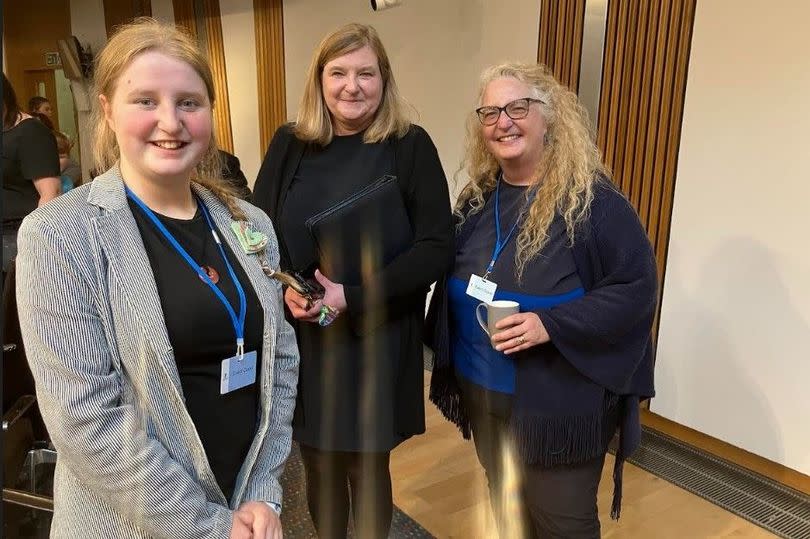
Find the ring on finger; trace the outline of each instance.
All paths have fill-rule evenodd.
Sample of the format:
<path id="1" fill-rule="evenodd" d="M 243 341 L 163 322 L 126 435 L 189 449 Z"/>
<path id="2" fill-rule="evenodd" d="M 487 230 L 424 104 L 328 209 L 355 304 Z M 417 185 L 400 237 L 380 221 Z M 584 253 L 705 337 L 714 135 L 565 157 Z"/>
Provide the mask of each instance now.
<path id="1" fill-rule="evenodd" d="M 524 335 L 521 335 L 517 338 L 519 346 L 520 345 L 522 345 L 525 343 L 525 339 Z"/>

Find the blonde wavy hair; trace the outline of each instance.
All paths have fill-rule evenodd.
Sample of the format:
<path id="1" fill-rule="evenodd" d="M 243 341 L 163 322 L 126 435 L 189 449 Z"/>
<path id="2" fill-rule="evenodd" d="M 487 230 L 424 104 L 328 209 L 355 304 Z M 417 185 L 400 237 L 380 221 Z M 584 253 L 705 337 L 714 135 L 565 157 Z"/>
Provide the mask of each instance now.
<path id="1" fill-rule="evenodd" d="M 576 95 L 558 82 L 546 66 L 538 64 L 504 63 L 486 69 L 481 76 L 477 102 L 480 104 L 489 83 L 499 78 L 514 78 L 528 86 L 533 97 L 542 101 L 538 105 L 547 127 L 541 157 L 536 170 L 534 189 L 529 189 L 527 195 L 536 193 L 520 226 L 520 231 L 516 241 L 516 277 L 520 280 L 527 263 L 540 253 L 549 240 L 549 229 L 556 213 L 560 213 L 565 221 L 569 244 L 573 244 L 578 224 L 588 218 L 594 187 L 600 176 L 608 176 L 609 172 L 602 162 L 600 152 L 594 141 L 587 113 L 577 99 Z M 467 120 L 464 156 L 459 170 L 466 170 L 470 180 L 459 196 L 454 212 L 462 224 L 469 215 L 482 211 L 487 195 L 495 189 L 501 166 L 486 146 L 481 125 L 474 111 Z"/>
<path id="2" fill-rule="evenodd" d="M 370 25 L 351 23 L 340 28 L 325 37 L 314 52 L 308 71 L 305 86 L 293 132 L 297 138 L 304 141 L 317 143 L 324 147 L 330 143 L 334 135 L 334 131 L 330 114 L 323 97 L 322 75 L 325 65 L 334 59 L 366 46 L 370 47 L 376 56 L 383 85 L 383 95 L 373 121 L 364 134 L 364 143 L 377 143 L 394 136 L 401 138 L 408 132 L 411 122 L 407 113 L 408 108 L 398 89 L 387 54 L 376 30 Z"/>
<path id="3" fill-rule="evenodd" d="M 93 102 L 91 118 L 94 129 L 93 156 L 98 171 L 108 170 L 119 161 L 120 151 L 115 134 L 108 124 L 99 96 L 103 95 L 111 102 L 119 78 L 137 56 L 149 52 L 158 52 L 190 65 L 203 80 L 212 109 L 215 99 L 213 77 L 206 58 L 200 50 L 193 37 L 185 31 L 173 25 L 162 23 L 147 17 L 140 17 L 132 23 L 120 26 L 95 59 L 92 95 L 98 97 Z M 233 217 L 238 220 L 245 220 L 245 215 L 238 205 L 232 188 L 222 179 L 220 158 L 215 134 L 212 127 L 210 143 L 195 171 L 194 181 L 208 189 L 227 206 Z"/>

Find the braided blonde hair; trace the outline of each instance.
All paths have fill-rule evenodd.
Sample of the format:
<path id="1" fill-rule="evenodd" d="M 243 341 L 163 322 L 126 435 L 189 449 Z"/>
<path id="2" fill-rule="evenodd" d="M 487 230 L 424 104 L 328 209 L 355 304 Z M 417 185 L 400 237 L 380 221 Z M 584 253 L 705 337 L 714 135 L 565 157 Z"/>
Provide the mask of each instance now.
<path id="1" fill-rule="evenodd" d="M 152 18 L 140 17 L 132 23 L 121 26 L 110 39 L 95 60 L 93 88 L 92 96 L 106 95 L 111 100 L 118 79 L 135 57 L 147 52 L 157 52 L 186 63 L 194 69 L 204 82 L 209 100 L 214 106 L 215 94 L 212 73 L 205 57 L 192 37 L 186 31 L 175 26 L 159 22 Z M 212 192 L 228 209 L 235 220 L 246 220 L 246 216 L 237 202 L 234 190 L 222 179 L 220 158 L 215 134 L 212 129 L 210 143 L 195 171 L 194 181 Z M 102 171 L 111 168 L 119 160 L 120 152 L 114 133 L 106 121 L 104 111 L 99 100 L 94 100 L 92 112 L 92 123 L 94 127 L 94 140 L 93 151 L 96 167 Z"/>
<path id="2" fill-rule="evenodd" d="M 536 195 L 527 212 L 516 241 L 516 275 L 519 281 L 527 263 L 539 253 L 549 240 L 549 229 L 557 211 L 564 217 L 569 244 L 573 244 L 577 225 L 588 218 L 595 183 L 600 175 L 608 176 L 608 171 L 601 160 L 601 154 L 593 139 L 587 113 L 577 99 L 576 95 L 558 82 L 545 65 L 505 63 L 485 69 L 481 77 L 478 98 L 479 105 L 488 84 L 495 79 L 510 77 L 525 83 L 535 98 L 543 101 L 539 105 L 547 127 L 542 156 L 536 172 L 537 184 Z M 461 224 L 469 216 L 480 211 L 485 203 L 485 196 L 495 189 L 500 166 L 488 149 L 476 114 L 472 113 L 468 119 L 464 156 L 461 166 L 468 174 L 470 180 L 459 196 L 454 213 L 459 217 Z"/>

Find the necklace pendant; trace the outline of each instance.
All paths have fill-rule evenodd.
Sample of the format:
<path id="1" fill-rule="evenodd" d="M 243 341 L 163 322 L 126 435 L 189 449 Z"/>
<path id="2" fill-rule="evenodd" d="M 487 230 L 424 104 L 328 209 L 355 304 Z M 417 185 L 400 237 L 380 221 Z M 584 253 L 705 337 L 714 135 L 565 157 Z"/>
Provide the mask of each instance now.
<path id="1" fill-rule="evenodd" d="M 205 265 L 200 267 L 206 274 L 213 284 L 217 284 L 220 278 L 219 274 L 214 268 L 210 266 Z"/>

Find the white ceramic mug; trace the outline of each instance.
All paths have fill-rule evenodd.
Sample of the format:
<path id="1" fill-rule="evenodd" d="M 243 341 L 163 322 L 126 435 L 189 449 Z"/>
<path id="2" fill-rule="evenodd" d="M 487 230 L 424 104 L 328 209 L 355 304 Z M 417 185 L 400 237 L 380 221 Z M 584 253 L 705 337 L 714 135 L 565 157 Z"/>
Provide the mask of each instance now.
<path id="1" fill-rule="evenodd" d="M 501 330 L 496 329 L 495 325 L 501 320 L 507 317 L 518 313 L 520 307 L 517 302 L 505 300 L 497 300 L 488 303 L 484 302 L 480 303 L 476 308 L 476 317 L 479 324 L 485 333 L 490 337 Z M 482 317 L 481 308 L 485 307 L 487 312 L 486 317 L 486 323 Z M 493 343 L 493 348 L 496 346 Z"/>

